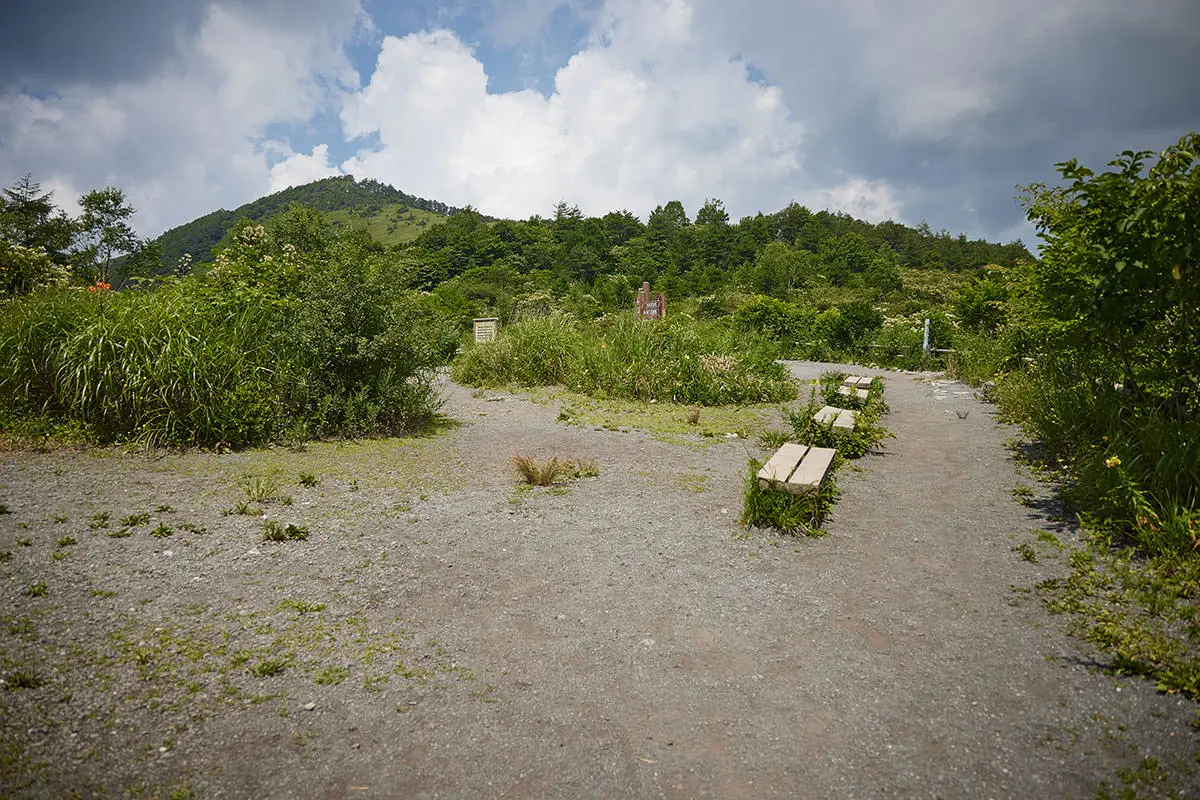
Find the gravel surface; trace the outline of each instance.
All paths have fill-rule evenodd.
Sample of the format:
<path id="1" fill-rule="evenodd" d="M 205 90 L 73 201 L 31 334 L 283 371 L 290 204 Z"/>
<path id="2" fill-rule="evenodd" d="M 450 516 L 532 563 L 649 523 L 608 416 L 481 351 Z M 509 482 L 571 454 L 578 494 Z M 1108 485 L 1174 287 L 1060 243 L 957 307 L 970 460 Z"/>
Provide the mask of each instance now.
<path id="1" fill-rule="evenodd" d="M 1142 681 L 1105 675 L 1029 590 L 1041 580 L 1066 573 L 1066 556 L 1030 564 L 1012 550 L 1035 530 L 1054 530 L 1069 545 L 1073 534 L 1012 497 L 1023 477 L 1003 443 L 1013 433 L 962 385 L 926 376 L 852 368 L 886 377 L 886 449 L 838 475 L 842 495 L 821 539 L 795 539 L 737 526 L 747 459 L 767 455 L 757 443 L 731 437 L 671 443 L 644 432 L 583 428 L 556 421 L 558 409 L 503 392 L 479 393 L 447 383 L 445 412 L 463 424 L 438 436 L 230 454 L 0 453 L 0 554 L 0 699 L 0 795 L 19 797 L 876 797 L 1096 797 L 1098 786 L 1154 758 L 1172 782 L 1140 789 L 1197 798 L 1195 706 Z M 507 460 L 514 454 L 594 459 L 601 473 L 557 489 L 519 490 Z M 264 542 L 262 516 L 308 529 L 307 540 Z M 247 501 L 247 475 L 277 494 L 260 505 Z M 812 379 L 832 366 L 794 362 L 797 378 Z"/>

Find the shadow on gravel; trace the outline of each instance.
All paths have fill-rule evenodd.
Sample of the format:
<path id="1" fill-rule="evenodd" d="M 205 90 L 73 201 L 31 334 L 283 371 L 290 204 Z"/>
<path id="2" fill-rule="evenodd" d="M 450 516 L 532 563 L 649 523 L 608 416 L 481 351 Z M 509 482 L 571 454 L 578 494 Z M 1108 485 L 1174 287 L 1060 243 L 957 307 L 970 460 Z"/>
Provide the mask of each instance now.
<path id="1" fill-rule="evenodd" d="M 1034 497 L 1022 501 L 1031 511 L 1026 515 L 1040 526 L 1058 533 L 1073 532 L 1078 531 L 1078 525 L 1074 519 L 1068 517 L 1063 502 L 1055 497 Z"/>

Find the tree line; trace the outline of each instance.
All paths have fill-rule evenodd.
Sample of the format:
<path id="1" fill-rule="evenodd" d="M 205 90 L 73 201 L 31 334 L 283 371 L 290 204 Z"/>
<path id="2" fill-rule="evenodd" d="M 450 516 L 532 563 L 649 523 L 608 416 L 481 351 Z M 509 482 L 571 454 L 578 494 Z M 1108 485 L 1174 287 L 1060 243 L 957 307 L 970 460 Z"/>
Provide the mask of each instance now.
<path id="1" fill-rule="evenodd" d="M 149 277 L 158 273 L 161 262 L 161 252 L 156 242 L 140 239 L 128 221 L 135 211 L 119 188 L 109 187 L 89 191 L 78 198 L 79 216 L 71 217 L 53 202 L 53 192 L 43 192 L 41 185 L 28 173 L 0 194 L 0 295 L 25 294 L 41 286 L 70 281 L 109 287 L 116 280 L 137 276 Z"/>

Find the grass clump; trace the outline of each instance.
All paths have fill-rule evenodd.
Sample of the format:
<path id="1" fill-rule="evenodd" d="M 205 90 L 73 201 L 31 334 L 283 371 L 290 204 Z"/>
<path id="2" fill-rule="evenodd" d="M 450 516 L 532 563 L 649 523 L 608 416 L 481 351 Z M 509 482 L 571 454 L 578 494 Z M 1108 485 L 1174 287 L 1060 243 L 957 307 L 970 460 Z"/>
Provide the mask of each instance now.
<path id="1" fill-rule="evenodd" d="M 325 604 L 319 603 L 311 603 L 290 598 L 288 598 L 280 602 L 277 608 L 278 611 L 289 610 L 295 611 L 299 614 L 314 613 L 319 612 L 325 609 Z"/>
<path id="2" fill-rule="evenodd" d="M 470 347 L 452 364 L 454 380 L 478 386 L 512 385 L 531 386 L 561 385 L 587 395 L 705 405 L 782 401 L 794 398 L 796 392 L 785 367 L 774 362 L 778 348 L 750 334 L 740 334 L 727 327 L 684 317 L 656 322 L 638 320 L 628 314 L 620 314 L 585 323 L 561 314 L 521 322 L 505 328 L 496 340 Z"/>
<path id="3" fill-rule="evenodd" d="M 308 528 L 290 523 L 285 524 L 273 519 L 268 519 L 263 521 L 263 540 L 278 542 L 307 540 L 309 533 Z"/>
<path id="4" fill-rule="evenodd" d="M 158 526 L 150 532 L 150 535 L 157 538 L 164 538 L 172 536 L 173 532 L 172 528 L 161 522 Z"/>
<path id="5" fill-rule="evenodd" d="M 242 479 L 240 484 L 249 502 L 262 503 L 275 498 L 278 491 L 278 484 L 274 477 L 270 476 L 246 475 Z"/>
<path id="6" fill-rule="evenodd" d="M 338 685 L 345 681 L 349 674 L 349 669 L 342 667 L 335 667 L 331 666 L 325 668 L 318 672 L 313 681 L 319 685 Z"/>
<path id="7" fill-rule="evenodd" d="M 741 524 L 749 527 L 772 528 L 788 534 L 816 537 L 827 535 L 821 526 L 836 502 L 838 491 L 833 476 L 837 459 L 816 493 L 794 494 L 761 486 L 757 474 L 763 463 L 751 458 L 744 488 L 744 499 Z"/>
<path id="8" fill-rule="evenodd" d="M 59 538 L 56 542 L 56 547 L 61 548 L 69 547 L 77 544 L 77 540 L 71 536 L 66 536 Z"/>
<path id="9" fill-rule="evenodd" d="M 25 668 L 18 668 L 9 672 L 4 679 L 5 686 L 7 690 L 25 689 L 32 689 L 39 688 L 45 684 L 45 678 L 33 669 Z"/>
<path id="10" fill-rule="evenodd" d="M 290 658 L 269 658 L 261 660 L 250 669 L 251 674 L 259 678 L 272 677 L 282 674 L 291 664 Z"/>
<path id="11" fill-rule="evenodd" d="M 121 527 L 135 527 L 148 524 L 150 521 L 150 514 L 147 512 L 138 512 L 127 516 L 120 520 Z"/>
<path id="12" fill-rule="evenodd" d="M 299 485 L 307 488 L 315 487 L 319 481 L 315 474 L 310 472 L 301 472 L 299 478 Z"/>
<path id="13" fill-rule="evenodd" d="M 522 483 L 532 486 L 550 486 L 563 481 L 589 477 L 597 477 L 600 473 L 599 465 L 593 460 L 561 460 L 555 457 L 542 461 L 519 454 L 514 456 L 509 460 Z"/>
<path id="14" fill-rule="evenodd" d="M 33 598 L 39 598 L 48 596 L 49 592 L 48 585 L 44 582 L 38 582 L 28 587 L 25 592 L 26 596 Z"/>
<path id="15" fill-rule="evenodd" d="M 110 512 L 104 511 L 94 513 L 89 519 L 88 524 L 90 529 L 95 530 L 101 529 L 107 527 L 111 518 Z"/>

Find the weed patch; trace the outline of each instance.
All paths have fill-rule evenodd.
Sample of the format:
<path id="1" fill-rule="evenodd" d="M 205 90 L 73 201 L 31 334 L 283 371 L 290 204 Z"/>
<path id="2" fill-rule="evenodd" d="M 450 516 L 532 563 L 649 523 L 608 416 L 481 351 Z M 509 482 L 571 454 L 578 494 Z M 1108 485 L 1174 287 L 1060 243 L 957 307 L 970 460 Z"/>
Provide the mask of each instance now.
<path id="1" fill-rule="evenodd" d="M 340 685 L 349 675 L 349 669 L 342 667 L 326 667 L 317 673 L 314 682 L 319 685 Z"/>
<path id="2" fill-rule="evenodd" d="M 1039 594 L 1051 612 L 1071 616 L 1071 630 L 1112 658 L 1105 667 L 1116 674 L 1143 676 L 1155 681 L 1160 691 L 1180 694 L 1200 703 L 1200 612 L 1195 602 L 1200 595 L 1200 553 L 1139 556 L 1126 549 L 1111 549 L 1105 536 L 1092 530 L 1090 543 L 1070 555 L 1071 573 L 1064 579 L 1050 579 L 1038 585 Z"/>
<path id="3" fill-rule="evenodd" d="M 263 540 L 279 542 L 290 541 L 307 540 L 309 533 L 308 528 L 289 523 L 285 524 L 273 519 L 268 519 L 263 522 Z"/>
<path id="4" fill-rule="evenodd" d="M 817 493 L 795 494 L 761 487 L 757 475 L 762 463 L 751 458 L 744 488 L 744 500 L 741 525 L 775 529 L 784 533 L 816 537 L 827 535 L 821 526 L 836 502 L 838 494 L 832 468 Z"/>
<path id="5" fill-rule="evenodd" d="M 299 614 L 314 613 L 319 612 L 325 609 L 325 604 L 317 603 L 310 603 L 303 601 L 289 598 L 280 602 L 277 608 L 278 611 L 290 610 L 295 611 Z"/>
<path id="6" fill-rule="evenodd" d="M 45 680 L 37 671 L 27 668 L 19 668 L 11 671 L 4 677 L 5 688 L 9 690 L 24 689 L 33 689 L 41 687 L 45 684 Z"/>
<path id="7" fill-rule="evenodd" d="M 551 486 L 559 482 L 589 477 L 597 477 L 600 473 L 600 468 L 594 460 L 561 460 L 555 457 L 542 461 L 518 454 L 509 459 L 521 482 L 533 486 Z"/>

